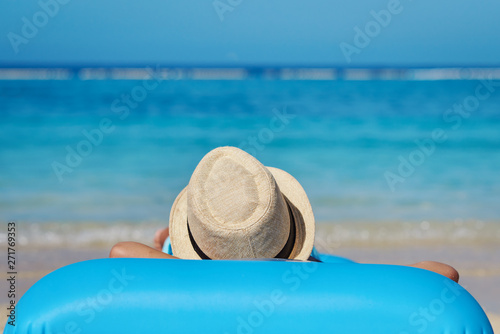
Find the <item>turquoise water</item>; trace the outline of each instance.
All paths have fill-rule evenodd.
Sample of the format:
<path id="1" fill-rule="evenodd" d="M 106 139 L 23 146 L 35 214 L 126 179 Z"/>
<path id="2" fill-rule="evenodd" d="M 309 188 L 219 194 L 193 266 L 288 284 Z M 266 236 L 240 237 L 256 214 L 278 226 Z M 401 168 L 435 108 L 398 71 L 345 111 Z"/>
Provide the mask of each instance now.
<path id="1" fill-rule="evenodd" d="M 167 222 L 171 203 L 186 184 L 197 163 L 209 150 L 222 145 L 240 146 L 253 154 L 266 165 L 284 169 L 296 177 L 309 195 L 317 220 L 324 222 L 391 222 L 500 221 L 500 84 L 472 80 L 442 81 L 289 81 L 251 79 L 234 81 L 203 81 L 189 80 L 154 82 L 116 80 L 86 81 L 74 80 L 52 81 L 0 81 L 0 219 L 31 223 L 68 222 L 73 224 L 126 222 L 130 223 Z M 461 112 L 453 111 L 453 104 L 464 105 Z M 416 142 L 425 143 L 422 149 Z"/>

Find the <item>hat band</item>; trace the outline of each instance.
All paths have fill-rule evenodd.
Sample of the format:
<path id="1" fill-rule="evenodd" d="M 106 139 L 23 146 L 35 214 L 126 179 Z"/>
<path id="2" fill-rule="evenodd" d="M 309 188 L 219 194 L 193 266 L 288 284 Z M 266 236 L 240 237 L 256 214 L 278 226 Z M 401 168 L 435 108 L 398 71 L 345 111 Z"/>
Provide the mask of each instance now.
<path id="1" fill-rule="evenodd" d="M 288 239 L 283 249 L 274 257 L 277 258 L 284 259 L 288 259 L 291 254 L 294 247 L 296 236 L 296 226 L 294 216 L 292 211 L 290 207 L 287 202 L 287 209 L 288 207 L 290 226 Z"/>
<path id="2" fill-rule="evenodd" d="M 200 258 L 206 260 L 211 260 L 211 258 L 206 255 L 199 247 L 193 237 L 189 226 L 189 222 L 187 219 L 187 227 L 190 241 L 193 248 Z"/>
<path id="3" fill-rule="evenodd" d="M 288 207 L 290 226 L 289 231 L 289 235 L 286 243 L 282 249 L 274 258 L 284 259 L 288 259 L 292 252 L 294 246 L 294 242 L 296 237 L 296 229 L 294 217 L 293 213 L 290 207 L 287 202 L 287 209 Z M 194 239 L 189 226 L 189 220 L 187 220 L 187 227 L 190 241 L 193 248 L 200 258 L 206 260 L 212 260 L 203 252 Z"/>

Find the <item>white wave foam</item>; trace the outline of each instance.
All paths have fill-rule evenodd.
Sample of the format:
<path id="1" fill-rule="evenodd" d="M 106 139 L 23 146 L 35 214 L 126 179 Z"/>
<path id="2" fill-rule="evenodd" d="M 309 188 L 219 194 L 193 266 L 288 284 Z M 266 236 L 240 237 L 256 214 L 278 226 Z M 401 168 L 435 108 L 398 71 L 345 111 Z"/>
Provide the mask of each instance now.
<path id="1" fill-rule="evenodd" d="M 317 223 L 316 243 L 319 248 L 332 250 L 345 246 L 370 246 L 431 244 L 435 245 L 444 244 L 500 244 L 500 223 L 476 221 L 432 222 L 424 221 L 419 223 L 401 222 L 385 223 L 381 224 L 373 222 L 359 223 Z M 37 224 L 17 223 L 17 245 L 21 247 L 46 248 L 109 247 L 120 241 L 135 241 L 152 245 L 154 234 L 157 229 L 164 227 L 163 223 L 150 222 L 141 224 L 125 223 L 107 224 L 87 223 L 67 223 L 61 224 L 51 223 Z M 7 242 L 6 233 L 0 233 L 0 246 L 6 246 Z"/>
<path id="2" fill-rule="evenodd" d="M 463 244 L 474 245 L 478 244 L 485 245 L 489 244 L 496 245 L 500 244 L 500 222 L 466 221 L 457 220 L 452 222 L 434 222 L 424 221 L 417 223 L 413 222 L 371 223 L 340 223 L 318 224 L 317 229 L 316 244 L 322 249 L 333 250 L 345 246 L 370 246 L 409 245 L 430 245 Z"/>

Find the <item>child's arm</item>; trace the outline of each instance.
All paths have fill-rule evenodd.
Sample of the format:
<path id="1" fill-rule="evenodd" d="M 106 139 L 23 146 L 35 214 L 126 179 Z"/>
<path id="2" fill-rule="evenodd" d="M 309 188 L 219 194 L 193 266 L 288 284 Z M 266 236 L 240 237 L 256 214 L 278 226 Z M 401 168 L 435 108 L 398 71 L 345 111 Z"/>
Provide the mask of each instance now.
<path id="1" fill-rule="evenodd" d="M 113 246 L 110 252 L 109 257 L 114 258 L 150 258 L 173 259 L 178 259 L 177 257 L 164 253 L 163 252 L 143 244 L 135 242 L 127 241 L 129 242 L 120 242 Z"/>

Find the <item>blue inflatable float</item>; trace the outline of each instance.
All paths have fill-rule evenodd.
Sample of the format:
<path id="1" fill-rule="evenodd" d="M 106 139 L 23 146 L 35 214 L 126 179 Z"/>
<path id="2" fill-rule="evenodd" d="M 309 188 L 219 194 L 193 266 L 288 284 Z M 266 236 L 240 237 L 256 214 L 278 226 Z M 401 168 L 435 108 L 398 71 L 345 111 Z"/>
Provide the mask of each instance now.
<path id="1" fill-rule="evenodd" d="M 406 333 L 494 333 L 483 310 L 473 297 L 458 284 L 442 276 L 426 270 L 400 266 L 359 264 L 335 256 L 321 255 L 321 260 L 328 263 L 283 261 L 175 260 L 147 259 L 97 259 L 73 264 L 55 271 L 41 279 L 21 298 L 16 308 L 15 326 L 7 325 L 3 333 L 32 334 L 127 333 L 176 333 L 183 334 L 218 333 L 222 334 L 285 333 L 343 333 L 401 334 Z"/>

